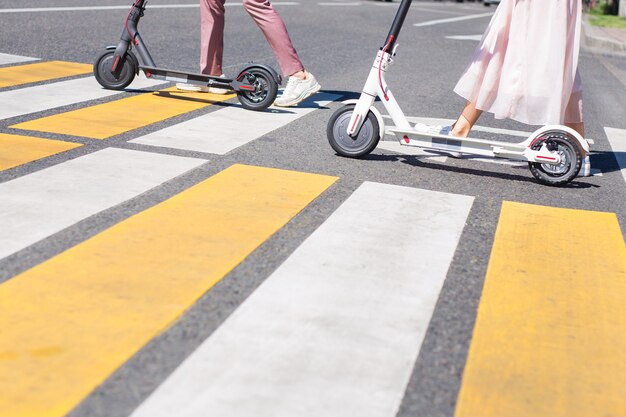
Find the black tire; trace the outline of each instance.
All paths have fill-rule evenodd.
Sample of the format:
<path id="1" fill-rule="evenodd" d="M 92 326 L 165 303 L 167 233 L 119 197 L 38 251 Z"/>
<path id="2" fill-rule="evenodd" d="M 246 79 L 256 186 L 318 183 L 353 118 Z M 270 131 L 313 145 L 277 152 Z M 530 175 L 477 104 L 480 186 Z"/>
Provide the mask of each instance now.
<path id="1" fill-rule="evenodd" d="M 137 72 L 136 64 L 137 60 L 134 56 L 129 56 L 133 53 L 128 51 L 121 60 L 115 73 L 111 71 L 113 65 L 115 50 L 111 49 L 102 51 L 96 58 L 94 65 L 94 74 L 97 81 L 105 88 L 115 90 L 122 90 L 131 84 Z"/>
<path id="2" fill-rule="evenodd" d="M 270 72 L 262 68 L 251 68 L 244 71 L 238 81 L 245 82 L 255 85 L 255 91 L 238 91 L 238 98 L 243 108 L 256 111 L 261 111 L 266 109 L 273 104 L 276 98 L 278 89 L 278 84 Z"/>
<path id="3" fill-rule="evenodd" d="M 544 185 L 557 186 L 568 184 L 577 176 L 581 168 L 583 160 L 582 152 L 577 140 L 566 132 L 557 130 L 544 133 L 540 136 L 539 140 L 535 140 L 531 149 L 539 150 L 545 142 L 549 149 L 560 154 L 562 161 L 559 165 L 544 164 L 533 162 L 529 162 L 530 171 L 537 180 Z"/>
<path id="4" fill-rule="evenodd" d="M 331 146 L 338 154 L 346 157 L 357 158 L 371 153 L 376 147 L 380 139 L 380 127 L 375 115 L 369 111 L 361 127 L 354 137 L 348 135 L 347 131 L 349 122 L 355 107 L 354 103 L 342 107 L 335 111 L 328 122 L 327 129 L 327 134 L 328 140 Z"/>

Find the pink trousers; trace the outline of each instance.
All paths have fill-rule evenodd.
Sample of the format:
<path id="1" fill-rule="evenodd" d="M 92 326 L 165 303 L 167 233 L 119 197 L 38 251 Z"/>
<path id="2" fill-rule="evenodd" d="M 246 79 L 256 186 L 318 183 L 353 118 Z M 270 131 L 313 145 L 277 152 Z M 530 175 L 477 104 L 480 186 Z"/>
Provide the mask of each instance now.
<path id="1" fill-rule="evenodd" d="M 288 76 L 305 69 L 304 68 L 291 41 L 283 20 L 273 7 L 268 0 L 243 0 L 243 6 L 264 34 L 276 57 L 284 76 Z M 201 32 L 201 57 L 200 64 L 202 73 L 212 75 L 222 75 L 223 40 L 225 17 L 225 0 L 200 0 Z"/>

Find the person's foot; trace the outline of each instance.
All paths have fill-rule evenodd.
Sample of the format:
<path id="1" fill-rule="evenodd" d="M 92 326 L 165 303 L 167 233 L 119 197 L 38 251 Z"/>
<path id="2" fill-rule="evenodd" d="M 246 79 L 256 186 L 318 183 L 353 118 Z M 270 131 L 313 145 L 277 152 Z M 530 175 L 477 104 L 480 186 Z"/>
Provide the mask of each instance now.
<path id="1" fill-rule="evenodd" d="M 205 86 L 187 83 L 177 83 L 176 85 L 177 89 L 184 91 L 200 92 L 216 94 L 222 95 L 227 93 L 228 90 L 220 88 Z M 223 74 L 218 77 L 223 78 L 226 76 Z"/>
<path id="2" fill-rule="evenodd" d="M 311 73 L 306 73 L 306 79 L 301 79 L 291 76 L 289 78 L 286 87 L 281 95 L 275 100 L 274 105 L 282 107 L 290 107 L 296 105 L 317 92 L 321 89 L 320 85 Z"/>
<path id="3" fill-rule="evenodd" d="M 589 154 L 587 154 L 583 160 L 583 162 L 580 170 L 578 176 L 583 177 L 587 177 L 592 175 L 591 172 L 591 167 Z"/>

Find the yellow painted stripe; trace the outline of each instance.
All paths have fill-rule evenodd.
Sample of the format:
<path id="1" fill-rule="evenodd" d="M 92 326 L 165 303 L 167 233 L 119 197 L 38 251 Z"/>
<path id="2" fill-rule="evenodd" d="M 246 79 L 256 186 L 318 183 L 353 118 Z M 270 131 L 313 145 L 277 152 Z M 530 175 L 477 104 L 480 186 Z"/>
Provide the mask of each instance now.
<path id="1" fill-rule="evenodd" d="M 626 416 L 626 248 L 615 214 L 554 208 L 505 202 L 501 213 L 456 410 L 455 417 L 555 417 Z"/>
<path id="2" fill-rule="evenodd" d="M 206 107 L 216 102 L 226 101 L 235 95 L 217 95 L 210 93 L 179 91 L 176 87 L 156 92 L 143 94 L 119 100 L 26 122 L 11 126 L 20 129 L 85 137 L 95 139 L 104 139 L 174 117 L 188 112 Z"/>
<path id="3" fill-rule="evenodd" d="M 15 167 L 30 162 L 59 153 L 81 146 L 80 144 L 40 138 L 0 133 L 0 171 Z"/>
<path id="4" fill-rule="evenodd" d="M 0 68 L 0 88 L 50 80 L 66 77 L 91 73 L 94 70 L 92 65 L 86 64 L 58 61 L 52 61 Z M 36 96 L 32 99 L 36 100 Z"/>
<path id="5" fill-rule="evenodd" d="M 164 330 L 219 280 L 335 181 L 335 177 L 240 165 L 235 165 L 180 194 L 107 230 L 85 242 L 0 285 L 0 416 L 23 417 L 45 416 L 50 417 L 63 416 L 152 338 Z"/>

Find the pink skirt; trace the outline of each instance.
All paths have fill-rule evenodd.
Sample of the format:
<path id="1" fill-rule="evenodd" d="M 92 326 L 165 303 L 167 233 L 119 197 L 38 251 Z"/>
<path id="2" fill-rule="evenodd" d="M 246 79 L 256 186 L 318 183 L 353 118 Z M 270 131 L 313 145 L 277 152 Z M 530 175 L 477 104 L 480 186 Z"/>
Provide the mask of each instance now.
<path id="1" fill-rule="evenodd" d="M 474 103 L 477 109 L 492 113 L 499 119 L 507 118 L 533 125 L 540 125 L 582 122 L 582 84 L 577 70 L 580 41 L 581 13 L 581 0 L 503 0 L 498 7 L 469 65 L 454 89 L 457 94 Z"/>

